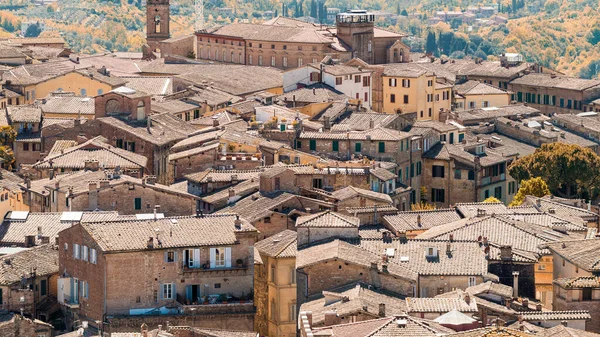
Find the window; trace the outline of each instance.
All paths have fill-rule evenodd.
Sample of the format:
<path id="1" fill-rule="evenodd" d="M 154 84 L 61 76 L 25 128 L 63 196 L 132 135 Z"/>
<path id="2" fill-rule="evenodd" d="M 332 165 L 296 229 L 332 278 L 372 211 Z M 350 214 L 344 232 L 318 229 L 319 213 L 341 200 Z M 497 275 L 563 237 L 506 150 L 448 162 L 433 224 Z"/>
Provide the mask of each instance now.
<path id="1" fill-rule="evenodd" d="M 103 93 L 103 89 L 98 89 L 97 91 L 97 95 L 102 95 Z"/>
<path id="2" fill-rule="evenodd" d="M 64 243 L 64 250 L 67 251 L 68 249 L 68 243 Z"/>
<path id="3" fill-rule="evenodd" d="M 40 296 L 45 296 L 47 293 L 47 280 L 44 279 L 40 281 Z"/>
<path id="4" fill-rule="evenodd" d="M 445 202 L 445 191 L 444 189 L 440 189 L 432 188 L 431 191 L 431 201 L 434 202 Z"/>
<path id="5" fill-rule="evenodd" d="M 395 94 L 391 94 L 390 97 L 390 103 L 394 103 L 396 102 L 395 98 Z"/>
<path id="6" fill-rule="evenodd" d="M 90 298 L 89 297 L 89 283 L 85 281 L 81 281 L 81 286 L 82 296 L 86 299 Z"/>
<path id="7" fill-rule="evenodd" d="M 378 147 L 378 152 L 381 153 L 385 153 L 385 142 L 379 142 Z"/>
<path id="8" fill-rule="evenodd" d="M 469 276 L 468 281 L 468 287 L 471 287 L 476 285 L 476 277 L 472 276 Z"/>
<path id="9" fill-rule="evenodd" d="M 338 152 L 339 150 L 339 141 L 335 140 L 333 141 L 332 142 L 332 151 L 334 152 Z"/>
<path id="10" fill-rule="evenodd" d="M 27 142 L 23 143 L 23 151 L 29 151 L 29 143 L 25 143 Z"/>
<path id="11" fill-rule="evenodd" d="M 316 151 L 316 140 L 312 139 L 310 140 L 309 141 L 309 150 L 314 151 Z"/>
<path id="12" fill-rule="evenodd" d="M 135 152 L 135 142 L 127 142 L 126 145 L 127 146 L 126 150 L 133 152 Z"/>
<path id="13" fill-rule="evenodd" d="M 454 172 L 454 177 L 455 179 L 459 179 L 460 181 L 461 177 L 461 172 L 463 172 L 459 169 L 455 169 Z"/>
<path id="14" fill-rule="evenodd" d="M 433 165 L 432 168 L 432 177 L 437 177 L 444 178 L 444 166 Z"/>
<path id="15" fill-rule="evenodd" d="M 248 64 L 251 65 L 253 64 L 253 55 L 250 54 L 248 57 Z"/>
<path id="16" fill-rule="evenodd" d="M 428 80 L 427 85 L 429 87 L 433 86 L 433 80 Z"/>
<path id="17" fill-rule="evenodd" d="M 198 248 L 194 248 L 192 249 L 185 249 L 183 252 L 183 265 L 188 268 L 192 269 L 196 269 L 201 267 L 200 262 L 200 249 Z M 176 259 L 176 255 L 173 256 L 174 262 Z"/>
<path id="18" fill-rule="evenodd" d="M 287 67 L 288 65 L 288 59 L 285 55 L 282 59 L 282 61 L 283 67 Z"/>
<path id="19" fill-rule="evenodd" d="M 80 88 L 80 96 L 87 96 L 87 90 L 82 88 L 81 90 Z"/>
<path id="20" fill-rule="evenodd" d="M 165 252 L 165 262 L 170 263 L 175 262 L 175 252 L 173 251 L 167 251 L 169 252 Z"/>
<path id="21" fill-rule="evenodd" d="M 403 100 L 404 104 L 409 104 L 409 97 L 408 95 L 404 95 L 404 99 Z"/>
<path id="22" fill-rule="evenodd" d="M 258 65 L 261 66 L 263 65 L 262 55 L 259 55 L 258 58 Z"/>
<path id="23" fill-rule="evenodd" d="M 87 246 L 83 245 L 82 247 L 81 245 L 81 260 L 84 261 L 88 261 L 88 256 L 89 248 Z"/>
<path id="24" fill-rule="evenodd" d="M 489 102 L 488 101 L 484 101 L 483 103 L 483 107 L 485 108 L 489 107 Z"/>
<path id="25" fill-rule="evenodd" d="M 476 107 L 476 102 L 469 102 L 469 108 L 471 109 L 475 109 Z"/>
<path id="26" fill-rule="evenodd" d="M 298 67 L 302 67 L 303 63 L 303 59 L 304 58 L 300 57 L 298 59 Z"/>
<path id="27" fill-rule="evenodd" d="M 394 78 L 390 78 L 389 81 L 389 86 L 392 87 L 396 87 L 397 85 L 397 79 Z"/>
<path id="28" fill-rule="evenodd" d="M 265 217 L 263 220 L 264 223 L 271 223 L 271 218 L 269 217 Z"/>
<path id="29" fill-rule="evenodd" d="M 516 182 L 513 181 L 508 183 L 508 194 L 511 195 L 515 193 L 515 188 Z"/>
<path id="30" fill-rule="evenodd" d="M 79 259 L 80 257 L 80 245 L 78 244 L 73 244 L 73 256 L 75 259 Z"/>
<path id="31" fill-rule="evenodd" d="M 290 284 L 296 284 L 296 269 L 294 268 L 290 268 Z"/>
<path id="32" fill-rule="evenodd" d="M 368 102 L 368 94 L 366 91 L 364 94 L 364 101 L 367 102 Z"/>
<path id="33" fill-rule="evenodd" d="M 361 83 L 361 75 L 356 75 L 354 76 L 355 82 L 356 83 Z"/>
<path id="34" fill-rule="evenodd" d="M 462 142 L 464 138 L 464 134 L 462 133 L 461 132 L 458 136 L 458 141 L 459 143 Z"/>
<path id="35" fill-rule="evenodd" d="M 142 206 L 141 198 L 135 198 L 134 201 L 134 206 L 135 210 L 141 210 Z"/>
<path id="36" fill-rule="evenodd" d="M 210 248 L 210 268 L 217 268 L 221 267 L 230 268 L 231 266 L 231 247 L 222 247 L 218 248 Z"/>
<path id="37" fill-rule="evenodd" d="M 290 303 L 289 310 L 290 314 L 289 321 L 295 321 L 296 319 L 296 304 L 292 303 L 291 305 Z"/>
<path id="38" fill-rule="evenodd" d="M 271 59 L 271 66 L 275 67 L 276 65 L 276 60 L 275 56 L 272 56 Z"/>
<path id="39" fill-rule="evenodd" d="M 402 86 L 406 88 L 410 88 L 410 79 L 403 79 L 402 82 Z"/>
<path id="40" fill-rule="evenodd" d="M 469 170 L 468 173 L 468 180 L 475 180 L 475 172 L 473 170 Z"/>
<path id="41" fill-rule="evenodd" d="M 360 153 L 362 150 L 362 143 L 355 143 L 355 152 Z"/>
<path id="42" fill-rule="evenodd" d="M 485 199 L 489 198 L 490 194 L 490 191 L 489 190 L 485 190 L 484 193 L 484 197 Z"/>
<path id="43" fill-rule="evenodd" d="M 415 168 L 414 170 L 415 166 L 414 163 L 411 163 L 410 168 L 410 176 L 411 178 L 415 176 Z"/>
<path id="44" fill-rule="evenodd" d="M 428 108 L 428 116 L 431 117 L 432 117 L 432 108 Z"/>
<path id="45" fill-rule="evenodd" d="M 193 113 L 194 119 L 196 119 L 200 117 L 200 110 L 196 110 L 198 109 L 194 110 L 194 115 Z"/>
<path id="46" fill-rule="evenodd" d="M 97 253 L 96 249 L 92 248 L 90 250 L 90 263 L 95 264 L 97 264 Z"/>
<path id="47" fill-rule="evenodd" d="M 343 78 L 341 77 L 336 77 L 336 85 L 341 85 L 343 82 Z"/>
<path id="48" fill-rule="evenodd" d="M 450 144 L 454 144 L 454 133 L 450 133 Z"/>
<path id="49" fill-rule="evenodd" d="M 583 288 L 582 291 L 582 301 L 591 301 L 592 299 L 592 288 Z"/>
<path id="50" fill-rule="evenodd" d="M 502 187 L 500 186 L 494 188 L 494 197 L 497 199 L 501 200 L 502 198 Z"/>
<path id="51" fill-rule="evenodd" d="M 362 78 L 363 86 L 363 87 L 367 87 L 370 86 L 370 76 L 365 76 Z"/>
<path id="52" fill-rule="evenodd" d="M 416 166 L 417 168 L 417 176 L 420 175 L 421 175 L 422 171 L 422 163 L 423 162 L 419 161 Z"/>
<path id="53" fill-rule="evenodd" d="M 546 266 L 542 264 L 539 264 L 538 266 L 538 270 L 546 270 Z"/>
<path id="54" fill-rule="evenodd" d="M 161 284 L 161 299 L 165 300 L 166 299 L 173 299 L 174 291 L 174 284 L 172 283 Z"/>

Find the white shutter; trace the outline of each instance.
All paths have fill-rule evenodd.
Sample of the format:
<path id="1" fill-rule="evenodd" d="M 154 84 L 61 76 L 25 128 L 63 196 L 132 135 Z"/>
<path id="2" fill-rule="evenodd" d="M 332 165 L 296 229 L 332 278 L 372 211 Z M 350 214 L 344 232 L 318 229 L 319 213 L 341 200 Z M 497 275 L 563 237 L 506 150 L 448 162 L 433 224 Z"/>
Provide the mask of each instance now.
<path id="1" fill-rule="evenodd" d="M 182 255 L 182 267 L 186 267 L 186 259 L 187 255 L 186 257 L 187 250 L 183 250 Z"/>
<path id="2" fill-rule="evenodd" d="M 210 248 L 210 269 L 215 268 L 216 264 L 216 248 Z"/>
<path id="3" fill-rule="evenodd" d="M 168 252 L 165 251 L 164 254 L 164 262 L 167 263 L 168 261 Z"/>
<path id="4" fill-rule="evenodd" d="M 174 251 L 174 262 L 177 262 L 178 254 L 178 252 L 176 251 Z"/>
<path id="5" fill-rule="evenodd" d="M 165 288 L 164 290 L 165 285 L 163 284 L 159 284 L 159 289 L 160 295 L 159 293 L 159 297 L 162 301 L 164 298 L 164 292 Z"/>
<path id="6" fill-rule="evenodd" d="M 199 268 L 200 266 L 200 249 L 195 249 L 193 250 L 194 254 L 194 268 Z"/>
<path id="7" fill-rule="evenodd" d="M 230 268 L 231 266 L 231 247 L 226 247 L 225 250 L 225 266 L 226 268 Z"/>

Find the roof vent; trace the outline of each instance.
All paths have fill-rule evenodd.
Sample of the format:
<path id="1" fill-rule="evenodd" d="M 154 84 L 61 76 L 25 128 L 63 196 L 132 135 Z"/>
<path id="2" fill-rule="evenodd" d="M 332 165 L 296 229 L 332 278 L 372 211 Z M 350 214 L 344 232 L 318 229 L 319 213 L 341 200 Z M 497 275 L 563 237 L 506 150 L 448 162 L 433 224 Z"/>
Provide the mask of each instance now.
<path id="1" fill-rule="evenodd" d="M 396 319 L 396 323 L 399 328 L 406 328 L 408 321 L 405 319 L 398 319 L 397 321 Z"/>

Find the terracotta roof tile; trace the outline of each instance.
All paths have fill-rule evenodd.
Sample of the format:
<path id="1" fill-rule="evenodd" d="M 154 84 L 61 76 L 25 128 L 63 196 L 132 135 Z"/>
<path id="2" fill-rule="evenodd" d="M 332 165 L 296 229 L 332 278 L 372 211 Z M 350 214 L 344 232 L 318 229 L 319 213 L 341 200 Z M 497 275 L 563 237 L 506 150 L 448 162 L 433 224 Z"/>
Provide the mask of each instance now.
<path id="1" fill-rule="evenodd" d="M 360 220 L 357 218 L 341 214 L 336 212 L 330 211 L 324 211 L 324 212 L 303 216 L 297 218 L 296 223 L 297 228 L 303 227 L 316 228 L 338 228 L 342 227 L 357 228 L 360 224 Z"/>
<path id="2" fill-rule="evenodd" d="M 255 247 L 259 252 L 271 257 L 278 258 L 283 258 L 296 257 L 297 251 L 297 232 L 290 230 L 286 230 L 256 243 Z"/>

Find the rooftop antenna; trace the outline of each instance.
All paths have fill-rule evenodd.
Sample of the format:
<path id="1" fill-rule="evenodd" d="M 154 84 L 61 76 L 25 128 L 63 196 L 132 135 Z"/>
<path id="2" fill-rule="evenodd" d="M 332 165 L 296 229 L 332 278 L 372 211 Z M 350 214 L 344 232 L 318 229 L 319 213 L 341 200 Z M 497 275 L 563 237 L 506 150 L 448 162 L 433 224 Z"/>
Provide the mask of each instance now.
<path id="1" fill-rule="evenodd" d="M 204 27 L 204 16 L 203 11 L 204 13 L 204 7 L 203 0 L 195 0 L 195 27 L 194 27 L 196 32 L 201 31 Z"/>

